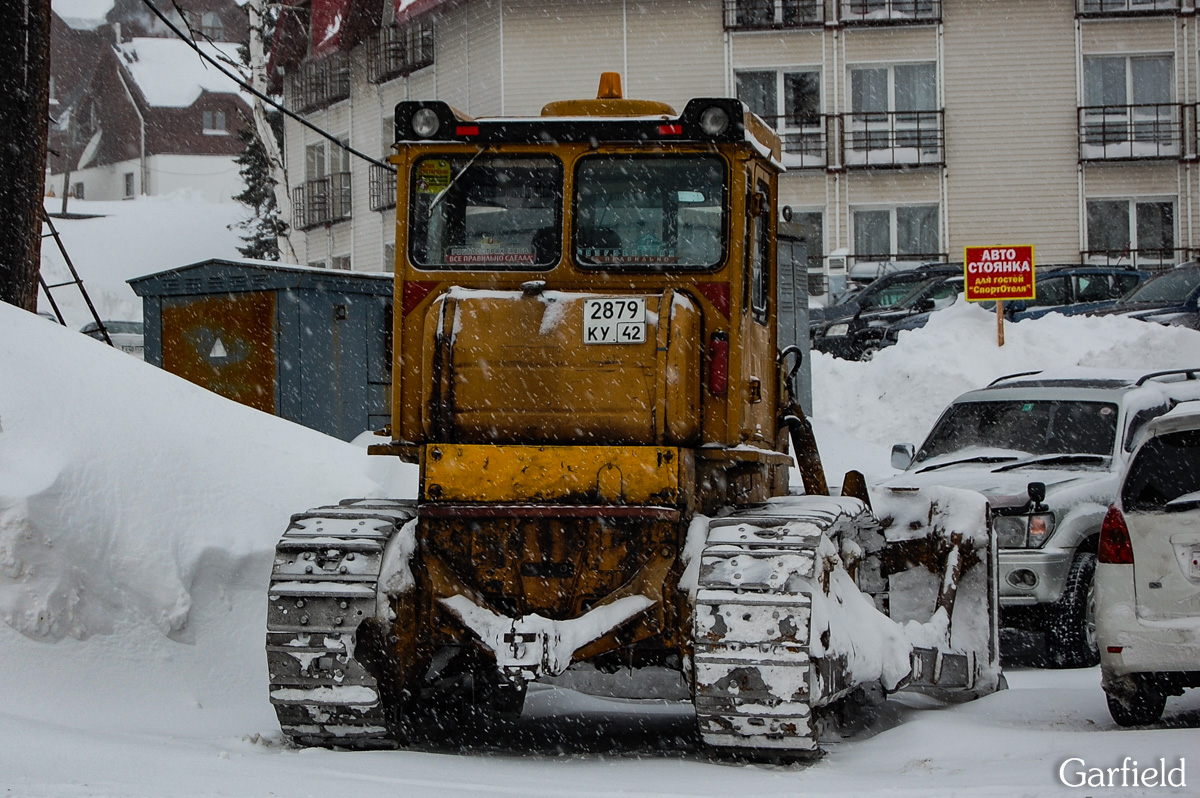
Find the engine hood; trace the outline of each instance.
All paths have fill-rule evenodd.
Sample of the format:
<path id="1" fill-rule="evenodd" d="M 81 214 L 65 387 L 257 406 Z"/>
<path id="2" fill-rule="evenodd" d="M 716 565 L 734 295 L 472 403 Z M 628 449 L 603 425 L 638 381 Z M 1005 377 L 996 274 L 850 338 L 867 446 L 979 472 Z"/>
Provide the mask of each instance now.
<path id="1" fill-rule="evenodd" d="M 1118 475 L 1107 467 L 1065 468 L 1051 468 L 1032 466 L 1012 468 L 1013 463 L 992 464 L 962 463 L 919 473 L 915 470 L 904 472 L 882 483 L 880 487 L 924 487 L 937 485 L 975 490 L 985 495 L 993 507 L 1024 506 L 1029 500 L 1027 487 L 1030 482 L 1042 482 L 1046 487 L 1046 504 L 1052 508 L 1066 504 L 1072 504 L 1082 498 L 1091 497 L 1106 504 L 1114 496 L 1118 482 Z"/>

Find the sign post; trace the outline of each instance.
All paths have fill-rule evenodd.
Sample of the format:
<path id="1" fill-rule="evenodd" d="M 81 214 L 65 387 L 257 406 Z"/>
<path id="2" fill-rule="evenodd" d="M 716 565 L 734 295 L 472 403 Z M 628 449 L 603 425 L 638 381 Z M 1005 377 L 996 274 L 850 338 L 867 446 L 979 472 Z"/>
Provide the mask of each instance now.
<path id="1" fill-rule="evenodd" d="M 999 347 L 1004 345 L 1004 302 L 1014 300 L 1032 300 L 1036 298 L 1034 271 L 1034 249 L 1032 245 L 1015 246 L 964 247 L 964 276 L 965 294 L 967 301 L 995 301 L 997 317 L 997 338 Z"/>

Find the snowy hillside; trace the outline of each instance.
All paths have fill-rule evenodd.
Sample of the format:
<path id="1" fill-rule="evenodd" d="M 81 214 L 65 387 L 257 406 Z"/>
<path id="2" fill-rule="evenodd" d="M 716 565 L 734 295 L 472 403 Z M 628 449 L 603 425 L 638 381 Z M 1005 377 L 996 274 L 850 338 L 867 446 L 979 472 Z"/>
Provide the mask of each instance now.
<path id="1" fill-rule="evenodd" d="M 1012 689 L 963 706 L 942 706 L 917 696 L 889 702 L 869 733 L 834 747 L 828 757 L 812 765 L 768 766 L 714 761 L 696 748 L 688 705 L 666 702 L 646 707 L 550 689 L 532 691 L 520 737 L 473 755 L 422 751 L 345 753 L 284 748 L 267 697 L 263 634 L 271 550 L 292 512 L 347 496 L 413 494 L 414 470 L 366 456 L 362 449 L 229 402 L 70 331 L 0 303 L 0 673 L 0 789 L 13 796 L 79 796 L 540 795 L 549 796 L 912 795 L 1052 795 L 1063 791 L 1057 769 L 1071 756 L 1108 768 L 1130 756 L 1144 762 L 1195 756 L 1200 696 L 1171 699 L 1164 724 L 1152 729 L 1120 731 L 1108 717 L 1097 671 L 1011 672 Z M 1055 364 L 1126 366 L 1200 365 L 1200 334 L 1119 320 L 1046 320 L 1010 325 L 1007 348 L 995 350 L 993 318 L 969 306 L 942 314 L 870 363 L 847 363 L 817 356 L 814 371 L 818 431 L 831 474 L 865 463 L 874 475 L 886 474 L 886 445 L 920 438 L 949 397 L 1001 374 Z M 119 271 L 119 237 L 104 246 L 80 246 L 81 253 L 100 252 Z M 1187 781 L 1200 784 L 1200 768 Z"/>
<path id="2" fill-rule="evenodd" d="M 240 258 L 237 247 L 242 244 L 237 230 L 229 227 L 247 216 L 247 207 L 235 202 L 213 203 L 191 196 L 172 195 L 167 197 L 140 197 L 135 200 L 104 202 L 69 199 L 68 213 L 95 217 L 52 220 L 64 242 L 65 248 L 103 320 L 142 319 L 142 303 L 125 282 L 131 278 L 211 258 Z M 78 292 L 72 285 L 56 289 L 53 296 L 64 314 L 68 326 L 76 330 L 92 319 Z M 52 238 L 45 238 L 42 247 L 42 275 L 51 285 L 71 279 L 62 255 Z M 51 214 L 61 211 L 61 198 L 46 198 L 45 207 Z M 43 294 L 39 292 L 39 310 L 51 310 Z"/>

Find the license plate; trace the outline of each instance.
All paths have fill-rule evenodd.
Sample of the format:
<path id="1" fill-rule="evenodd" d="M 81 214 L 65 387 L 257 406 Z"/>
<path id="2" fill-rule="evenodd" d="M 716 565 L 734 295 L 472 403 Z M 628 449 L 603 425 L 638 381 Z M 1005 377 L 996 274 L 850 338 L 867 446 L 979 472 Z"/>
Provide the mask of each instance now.
<path id="1" fill-rule="evenodd" d="M 646 339 L 646 309 L 644 297 L 613 297 L 584 300 L 583 340 L 585 344 L 637 344 L 644 343 Z"/>

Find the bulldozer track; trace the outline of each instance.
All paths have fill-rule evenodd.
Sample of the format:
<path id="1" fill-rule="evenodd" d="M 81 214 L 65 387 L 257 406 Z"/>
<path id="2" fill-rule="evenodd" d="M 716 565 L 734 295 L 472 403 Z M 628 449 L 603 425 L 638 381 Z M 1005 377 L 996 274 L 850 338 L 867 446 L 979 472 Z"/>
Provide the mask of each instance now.
<path id="1" fill-rule="evenodd" d="M 796 588 L 792 576 L 812 581 L 821 569 L 816 548 L 824 535 L 837 536 L 839 523 L 858 523 L 855 519 L 814 510 L 810 515 L 801 510 L 782 517 L 744 512 L 711 521 L 706 546 L 702 553 L 694 617 L 695 706 L 700 733 L 705 743 L 716 748 L 801 753 L 818 751 L 818 734 L 821 724 L 818 705 L 840 692 L 846 683 L 838 663 L 811 657 L 811 593 Z"/>
<path id="2" fill-rule="evenodd" d="M 270 584 L 266 644 L 270 683 L 270 697 L 285 735 L 299 745 L 356 749 L 395 747 L 386 707 L 375 675 L 355 655 L 356 633 L 361 622 L 377 616 L 378 585 L 385 547 L 394 534 L 417 514 L 414 502 L 391 500 L 347 500 L 336 506 L 319 507 L 294 516 L 277 547 Z"/>

